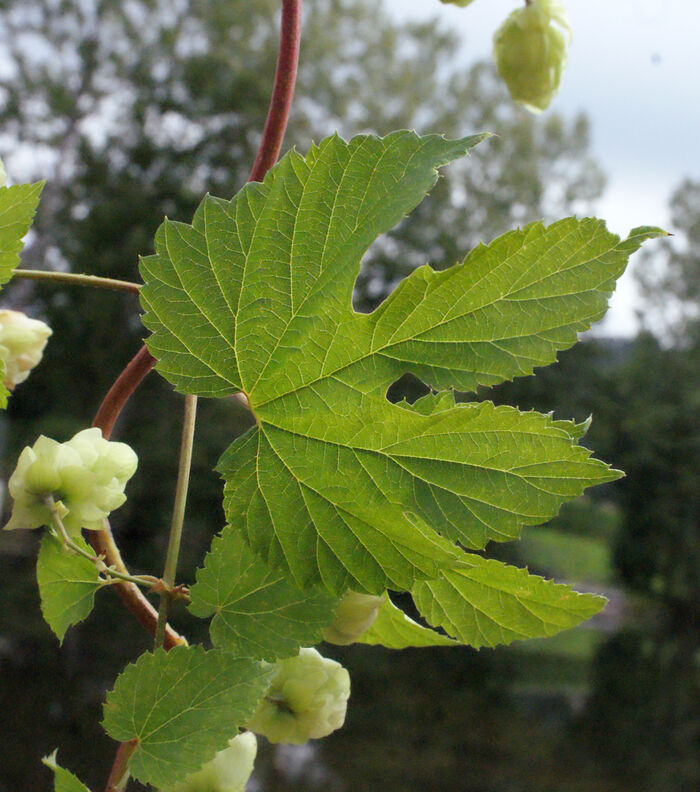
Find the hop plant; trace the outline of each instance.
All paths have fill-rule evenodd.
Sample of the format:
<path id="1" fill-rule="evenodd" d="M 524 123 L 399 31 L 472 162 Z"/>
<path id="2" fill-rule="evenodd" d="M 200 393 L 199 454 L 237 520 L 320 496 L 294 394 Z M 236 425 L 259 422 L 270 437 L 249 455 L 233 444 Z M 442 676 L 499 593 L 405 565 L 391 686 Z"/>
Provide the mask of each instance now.
<path id="1" fill-rule="evenodd" d="M 4 383 L 7 390 L 12 390 L 18 384 L 26 380 L 30 372 L 40 361 L 48 339 L 52 332 L 49 326 L 42 321 L 30 318 L 21 312 L 3 308 L 0 312 L 0 359 L 4 367 Z M 0 164 L 0 187 L 4 180 L 4 171 Z"/>
<path id="2" fill-rule="evenodd" d="M 64 526 L 73 535 L 82 529 L 101 530 L 103 519 L 127 500 L 123 489 L 137 468 L 137 456 L 127 444 L 105 440 L 98 428 L 79 431 L 69 442 L 61 443 L 41 435 L 32 447 L 26 447 L 20 455 L 17 466 L 8 483 L 8 490 L 14 501 L 11 517 L 4 529 L 29 529 L 51 524 L 52 513 L 47 501 L 49 497 L 53 498 L 61 512 Z"/>
<path id="3" fill-rule="evenodd" d="M 251 732 L 246 732 L 231 739 L 228 747 L 216 754 L 214 758 L 203 766 L 199 771 L 189 776 L 183 781 L 175 786 L 162 788 L 161 792 L 243 792 L 247 782 L 252 772 L 257 752 L 257 741 L 255 735 Z"/>
<path id="4" fill-rule="evenodd" d="M 326 641 L 339 645 L 347 645 L 353 643 L 374 623 L 383 600 L 382 596 L 368 595 L 348 590 L 341 600 L 335 612 L 334 622 L 324 630 L 323 636 Z"/>
<path id="5" fill-rule="evenodd" d="M 571 30 L 569 20 L 563 5 L 557 0 L 534 0 L 533 2 L 511 13 L 494 35 L 494 56 L 499 73 L 506 84 L 513 100 L 536 114 L 547 108 L 558 90 L 562 73 L 567 61 L 567 49 L 571 39 Z"/>
<path id="6" fill-rule="evenodd" d="M 308 740 L 324 737 L 343 726 L 350 690 L 350 681 L 348 671 L 337 662 L 323 657 L 314 648 L 301 648 L 299 655 L 279 662 L 277 674 L 273 679 L 267 693 L 246 725 L 251 730 L 266 737 L 270 742 L 301 744 Z"/>

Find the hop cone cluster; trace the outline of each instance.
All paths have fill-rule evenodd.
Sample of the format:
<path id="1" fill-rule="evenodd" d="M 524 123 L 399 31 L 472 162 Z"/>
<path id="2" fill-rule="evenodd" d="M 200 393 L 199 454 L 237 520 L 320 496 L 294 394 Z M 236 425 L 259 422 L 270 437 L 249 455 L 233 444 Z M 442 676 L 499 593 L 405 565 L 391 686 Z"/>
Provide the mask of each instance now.
<path id="1" fill-rule="evenodd" d="M 334 621 L 329 627 L 325 628 L 323 634 L 324 640 L 337 645 L 348 645 L 357 641 L 360 637 L 375 621 L 383 600 L 382 596 L 369 595 L 347 590 L 336 609 Z"/>
<path id="2" fill-rule="evenodd" d="M 571 28 L 565 9 L 558 0 L 534 0 L 534 2 L 511 13 L 494 35 L 494 56 L 500 75 L 506 84 L 513 100 L 533 112 L 539 113 L 548 107 L 559 88 L 562 73 L 567 61 L 567 49 L 571 39 Z"/>
<path id="3" fill-rule="evenodd" d="M 30 372 L 40 361 L 48 339 L 52 332 L 48 325 L 41 321 L 27 317 L 24 313 L 3 308 L 0 312 L 0 360 L 4 366 L 4 383 L 7 390 L 12 390 L 18 384 L 26 380 Z"/>
<path id="4" fill-rule="evenodd" d="M 277 665 L 278 670 L 265 697 L 254 714 L 245 726 L 251 730 L 267 737 L 270 742 L 302 744 L 308 740 L 325 737 L 343 725 L 350 691 L 350 681 L 348 671 L 335 661 L 322 657 L 314 648 L 302 648 L 298 656 L 281 661 Z"/>
<path id="5" fill-rule="evenodd" d="M 228 747 L 216 754 L 214 758 L 203 766 L 199 771 L 189 776 L 183 781 L 175 786 L 164 788 L 160 792 L 244 792 L 246 784 L 252 772 L 257 752 L 257 741 L 254 733 L 246 732 L 231 739 Z"/>
<path id="6" fill-rule="evenodd" d="M 79 432 L 69 441 L 61 443 L 41 435 L 32 447 L 26 447 L 20 455 L 17 466 L 8 483 L 8 490 L 14 501 L 11 518 L 4 529 L 30 529 L 50 524 L 52 515 L 46 500 L 51 496 L 59 507 L 65 527 L 69 533 L 76 534 L 83 528 L 95 530 L 101 529 L 103 519 L 127 500 L 123 489 L 137 468 L 137 456 L 127 444 L 104 440 L 99 429 L 91 428 Z"/>

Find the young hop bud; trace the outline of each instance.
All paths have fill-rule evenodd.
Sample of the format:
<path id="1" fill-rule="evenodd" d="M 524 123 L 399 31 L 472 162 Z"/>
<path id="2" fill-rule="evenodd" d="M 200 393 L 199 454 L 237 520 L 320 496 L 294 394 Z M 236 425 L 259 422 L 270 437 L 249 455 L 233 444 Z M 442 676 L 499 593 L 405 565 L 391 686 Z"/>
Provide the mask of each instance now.
<path id="1" fill-rule="evenodd" d="M 335 620 L 330 626 L 324 629 L 323 636 L 327 642 L 339 645 L 347 645 L 353 643 L 372 625 L 376 618 L 383 600 L 382 596 L 367 595 L 348 590 L 344 595 L 335 611 Z"/>
<path id="2" fill-rule="evenodd" d="M 30 318 L 21 312 L 3 308 L 0 312 L 0 358 L 3 362 L 5 371 L 4 377 L 6 389 L 11 390 L 18 384 L 26 380 L 30 372 L 40 361 L 48 339 L 52 332 L 48 325 L 41 321 Z"/>
<path id="3" fill-rule="evenodd" d="M 302 648 L 298 656 L 281 661 L 277 665 L 278 670 L 265 697 L 245 727 L 267 737 L 270 742 L 301 744 L 308 740 L 325 737 L 343 725 L 350 691 L 349 673 L 338 662 L 322 657 L 314 648 Z"/>
<path id="4" fill-rule="evenodd" d="M 558 0 L 534 0 L 531 4 L 516 10 L 510 14 L 494 35 L 494 56 L 500 75 L 505 82 L 513 100 L 533 112 L 538 113 L 547 108 L 558 90 L 562 73 L 567 61 L 567 49 L 571 39 L 571 28 L 565 9 Z"/>
<path id="5" fill-rule="evenodd" d="M 182 782 L 172 787 L 163 788 L 160 792 L 244 792 L 246 784 L 252 772 L 257 750 L 257 741 L 255 735 L 250 732 L 245 732 L 231 739 L 228 747 L 220 752 L 197 772 L 189 776 Z"/>
<path id="6" fill-rule="evenodd" d="M 137 456 L 127 444 L 105 440 L 97 427 L 78 432 L 69 442 L 61 443 L 41 435 L 32 447 L 26 447 L 20 455 L 17 466 L 8 483 L 8 490 L 14 501 L 11 518 L 4 529 L 29 529 L 51 524 L 51 512 L 45 499 L 50 495 L 59 506 L 65 528 L 74 535 L 82 528 L 100 530 L 103 520 L 109 513 L 123 504 L 126 499 L 124 487 L 137 468 Z"/>
<path id="7" fill-rule="evenodd" d="M 6 184 L 7 179 L 3 161 L 0 158 L 0 187 L 4 187 Z"/>

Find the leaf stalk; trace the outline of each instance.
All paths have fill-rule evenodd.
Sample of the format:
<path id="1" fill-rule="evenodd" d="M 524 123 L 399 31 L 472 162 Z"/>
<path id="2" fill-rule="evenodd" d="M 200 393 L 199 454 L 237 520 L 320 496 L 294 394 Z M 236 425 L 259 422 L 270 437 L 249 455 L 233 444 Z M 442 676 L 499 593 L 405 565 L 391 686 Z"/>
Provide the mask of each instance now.
<path id="1" fill-rule="evenodd" d="M 135 751 L 139 743 L 138 739 L 134 739 L 120 744 L 106 785 L 105 792 L 123 792 L 129 779 L 128 762 L 131 756 Z"/>
<path id="2" fill-rule="evenodd" d="M 155 588 L 162 582 L 157 578 L 148 575 L 136 576 L 106 565 L 102 557 L 93 553 L 86 551 L 75 542 L 65 528 L 57 505 L 52 496 L 47 496 L 44 500 L 51 513 L 52 525 L 66 549 L 73 553 L 85 558 L 95 565 L 99 573 L 105 576 L 104 583 L 109 584 L 114 583 L 119 580 L 133 583 L 146 588 Z"/>
<path id="3" fill-rule="evenodd" d="M 14 269 L 13 277 L 25 279 L 88 287 L 100 288 L 110 290 L 125 291 L 138 294 L 142 285 L 132 282 L 84 274 L 40 270 Z"/>
<path id="4" fill-rule="evenodd" d="M 197 397 L 188 394 L 185 398 L 183 426 L 175 498 L 164 571 L 162 578 L 165 589 L 161 594 L 154 643 L 156 649 L 163 646 L 169 605 L 175 584 L 175 578 L 180 549 L 190 474 L 196 417 Z"/>

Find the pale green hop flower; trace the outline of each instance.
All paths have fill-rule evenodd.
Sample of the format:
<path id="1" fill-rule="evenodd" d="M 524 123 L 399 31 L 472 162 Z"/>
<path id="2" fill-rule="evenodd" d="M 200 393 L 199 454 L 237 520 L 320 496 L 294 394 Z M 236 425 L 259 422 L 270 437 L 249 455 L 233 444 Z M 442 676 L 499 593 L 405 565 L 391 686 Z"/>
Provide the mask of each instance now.
<path id="1" fill-rule="evenodd" d="M 333 623 L 322 632 L 325 641 L 338 645 L 347 645 L 355 642 L 375 621 L 383 600 L 381 596 L 363 594 L 349 590 L 344 595 L 335 611 L 335 618 Z"/>
<path id="2" fill-rule="evenodd" d="M 183 781 L 175 786 L 162 788 L 161 792 L 244 792 L 246 784 L 252 772 L 257 751 L 257 741 L 255 735 L 250 732 L 245 732 L 231 739 L 228 747 L 218 753 L 211 761 L 207 763 L 197 772 L 189 776 Z"/>
<path id="3" fill-rule="evenodd" d="M 278 670 L 267 693 L 246 725 L 250 730 L 265 736 L 270 742 L 301 744 L 310 739 L 318 739 L 326 736 L 343 725 L 350 691 L 349 673 L 338 662 L 322 657 L 314 648 L 302 648 L 297 656 L 276 663 Z"/>
<path id="4" fill-rule="evenodd" d="M 20 455 L 17 466 L 8 483 L 8 490 L 14 501 L 11 518 L 4 529 L 30 529 L 51 524 L 51 511 L 44 500 L 50 495 L 59 506 L 65 528 L 72 534 L 77 534 L 81 529 L 98 530 L 102 528 L 102 521 L 109 513 L 123 504 L 126 499 L 124 492 L 126 483 L 136 471 L 137 455 L 127 444 L 105 440 L 97 427 L 78 432 L 71 440 L 63 444 L 41 435 L 32 447 L 26 447 Z"/>
<path id="5" fill-rule="evenodd" d="M 494 35 L 494 57 L 500 75 L 505 82 L 513 100 L 533 112 L 538 113 L 547 108 L 558 90 L 562 73 L 567 61 L 567 49 L 571 40 L 571 30 L 569 20 L 563 5 L 557 0 L 535 0 L 531 4 L 516 10 L 510 14 Z"/>
<path id="6" fill-rule="evenodd" d="M 11 390 L 18 384 L 26 380 L 30 372 L 40 361 L 48 339 L 52 332 L 49 326 L 42 321 L 30 318 L 21 312 L 2 308 L 0 312 L 0 358 L 4 364 L 4 383 L 7 389 Z"/>

